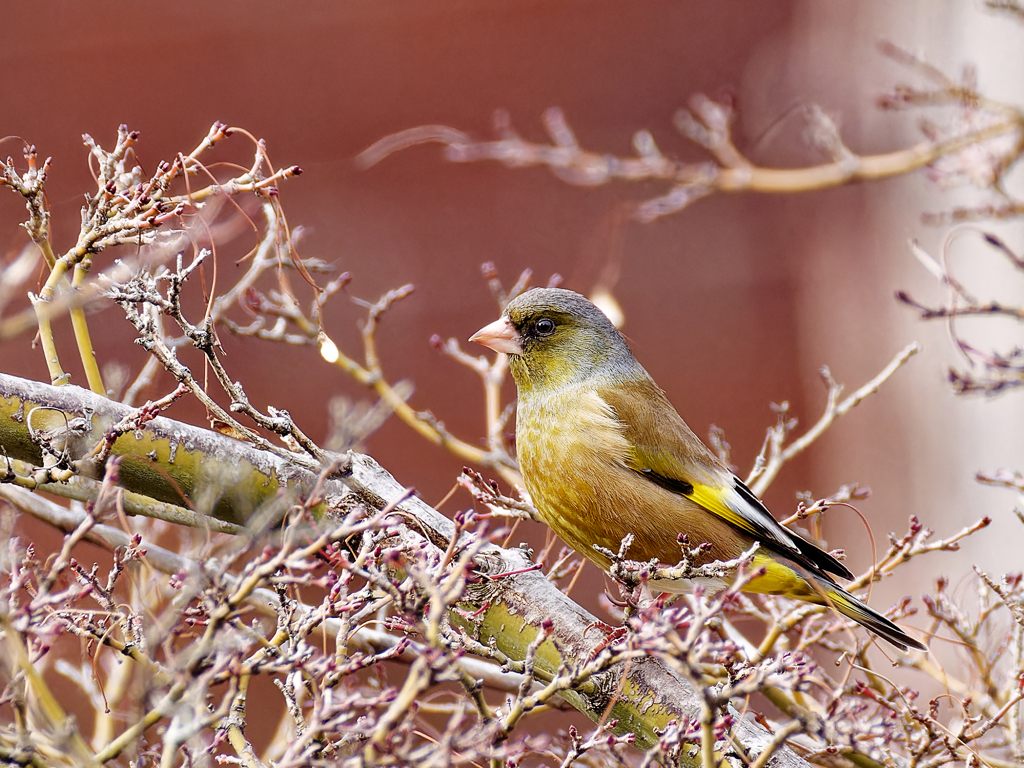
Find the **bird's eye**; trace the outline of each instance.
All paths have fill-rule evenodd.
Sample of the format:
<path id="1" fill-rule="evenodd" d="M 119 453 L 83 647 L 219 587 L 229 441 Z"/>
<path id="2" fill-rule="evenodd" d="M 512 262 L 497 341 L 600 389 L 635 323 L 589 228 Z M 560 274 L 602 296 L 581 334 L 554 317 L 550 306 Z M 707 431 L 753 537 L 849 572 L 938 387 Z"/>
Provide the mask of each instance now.
<path id="1" fill-rule="evenodd" d="M 534 327 L 536 332 L 539 336 L 550 336 L 555 330 L 555 322 L 549 318 L 541 318 L 536 323 Z"/>

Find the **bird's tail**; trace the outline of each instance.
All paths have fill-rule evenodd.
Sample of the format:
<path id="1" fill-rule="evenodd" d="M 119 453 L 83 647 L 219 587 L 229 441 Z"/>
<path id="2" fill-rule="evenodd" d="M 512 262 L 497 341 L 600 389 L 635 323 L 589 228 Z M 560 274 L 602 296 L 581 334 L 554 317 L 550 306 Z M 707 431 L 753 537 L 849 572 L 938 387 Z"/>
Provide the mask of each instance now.
<path id="1" fill-rule="evenodd" d="M 762 572 L 743 587 L 745 591 L 780 595 L 828 606 L 873 632 L 890 643 L 904 651 L 910 649 L 927 650 L 926 646 L 908 635 L 891 621 L 843 589 L 823 573 L 812 573 L 806 568 L 791 561 L 776 557 L 769 552 L 759 550 L 754 554 L 753 563 Z"/>
<path id="2" fill-rule="evenodd" d="M 906 633 L 890 620 L 832 582 L 818 577 L 812 577 L 816 586 L 820 589 L 820 598 L 818 602 L 829 605 L 840 613 L 856 622 L 905 652 L 910 648 L 918 650 L 927 650 L 926 646 Z"/>

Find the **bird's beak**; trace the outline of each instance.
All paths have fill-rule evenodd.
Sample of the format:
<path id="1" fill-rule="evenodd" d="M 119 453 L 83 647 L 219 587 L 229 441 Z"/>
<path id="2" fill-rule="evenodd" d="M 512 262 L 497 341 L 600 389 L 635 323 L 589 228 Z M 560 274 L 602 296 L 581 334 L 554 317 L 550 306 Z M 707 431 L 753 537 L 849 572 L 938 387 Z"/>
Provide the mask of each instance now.
<path id="1" fill-rule="evenodd" d="M 497 352 L 515 355 L 523 354 L 522 340 L 520 335 L 512 325 L 508 318 L 504 316 L 479 330 L 468 341 L 479 343 Z"/>

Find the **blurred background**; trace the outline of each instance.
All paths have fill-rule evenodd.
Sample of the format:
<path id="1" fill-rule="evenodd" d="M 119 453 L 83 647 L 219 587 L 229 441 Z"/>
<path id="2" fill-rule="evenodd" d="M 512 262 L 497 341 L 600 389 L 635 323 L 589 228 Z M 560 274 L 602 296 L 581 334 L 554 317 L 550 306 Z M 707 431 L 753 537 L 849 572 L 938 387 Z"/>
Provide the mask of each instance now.
<path id="1" fill-rule="evenodd" d="M 366 311 L 351 298 L 371 300 L 406 282 L 417 289 L 385 315 L 377 342 L 388 378 L 413 381 L 412 406 L 433 412 L 455 435 L 474 443 L 484 434 L 482 391 L 476 376 L 430 347 L 431 334 L 463 340 L 498 314 L 479 267 L 492 261 L 508 287 L 528 267 L 541 285 L 557 272 L 567 287 L 587 293 L 604 279 L 625 314 L 625 331 L 637 355 L 699 435 L 721 426 L 740 476 L 747 474 L 775 417 L 771 404 L 787 401 L 802 430 L 818 419 L 827 393 L 817 372 L 823 364 L 851 391 L 875 375 L 898 350 L 917 340 L 925 351 L 781 474 L 765 497 L 778 518 L 793 513 L 799 490 L 821 498 L 854 481 L 873 489 L 859 505 L 882 551 L 888 532 L 905 533 L 910 514 L 945 536 L 986 514 L 996 522 L 959 551 L 913 561 L 898 582 L 878 584 L 870 601 L 879 608 L 929 589 L 937 576 L 968 583 L 972 563 L 998 574 L 1019 566 L 1021 535 L 1010 492 L 978 486 L 975 471 L 1024 466 L 1021 395 L 957 399 L 946 382 L 947 368 L 960 362 L 941 323 L 925 324 L 893 298 L 898 289 L 937 304 L 945 294 L 907 247 L 912 238 L 937 255 L 949 228 L 924 224 L 922 214 L 980 200 L 973 190 L 941 191 L 924 174 L 788 196 L 734 194 L 713 196 L 647 225 L 628 217 L 632 204 L 668 191 L 656 183 L 572 187 L 542 169 L 512 170 L 493 163 L 452 164 L 433 144 L 403 151 L 366 170 L 354 163 L 355 155 L 386 135 L 421 124 L 444 124 L 488 140 L 495 110 L 505 110 L 523 137 L 547 142 L 539 116 L 549 107 L 561 107 L 583 148 L 628 157 L 634 132 L 649 129 L 664 153 L 689 161 L 707 157 L 672 129 L 672 115 L 696 93 L 731 100 L 737 108 L 736 143 L 761 166 L 808 166 L 824 160 L 809 144 L 797 107 L 817 103 L 836 121 L 849 148 L 862 155 L 897 150 L 921 141 L 917 114 L 880 112 L 875 100 L 895 83 L 921 79 L 877 50 L 884 39 L 916 52 L 956 78 L 966 64 L 976 64 L 979 87 L 990 96 L 1020 103 L 1024 29 L 972 2 L 711 2 L 580 0 L 483 3 L 468 0 L 274 3 L 236 0 L 143 4 L 5 1 L 0 24 L 0 135 L 21 137 L 53 160 L 48 191 L 57 253 L 73 245 L 84 193 L 92 190 L 82 133 L 109 149 L 121 122 L 142 133 L 135 150 L 145 169 L 195 147 L 216 119 L 263 138 L 276 165 L 301 165 L 304 175 L 281 185 L 281 200 L 292 227 L 304 228 L 298 250 L 352 274 L 351 286 L 327 305 L 325 329 L 349 355 L 361 355 L 358 326 Z M 328 400 L 339 392 L 358 400 L 371 395 L 308 349 L 224 336 L 228 368 L 256 405 L 286 408 L 314 440 L 326 437 Z M 431 504 L 443 499 L 463 465 L 393 419 L 368 440 L 369 453 Z M 1022 288 L 997 256 L 966 236 L 950 251 L 974 293 L 1012 299 Z M 98 359 L 136 375 L 146 359 L 118 308 L 108 307 L 91 318 Z M 845 547 L 854 571 L 870 563 L 872 541 L 857 515 L 840 507 L 829 514 L 824 530 L 830 547 Z M 43 357 L 26 336 L 0 344 L 0 371 L 46 380 Z M 12 259 L 26 243 L 23 202 L 6 191 L 0 197 L 0 256 Z M 245 229 L 217 255 L 224 278 L 256 240 Z M 251 145 L 232 138 L 209 157 L 250 164 Z M 593 568 L 574 595 L 592 608 L 602 577 Z M 203 424 L 201 409 L 182 401 L 165 415 Z M 994 228 L 1014 247 L 1024 246 L 1018 226 Z M 545 534 L 538 525 L 517 534 L 539 545 Z M 165 378 L 143 396 L 154 399 L 173 388 Z M 18 158 L 21 142 L 7 139 L 1 151 Z M 69 350 L 66 359 L 75 383 L 85 384 Z M 469 497 L 455 496 L 443 511 L 469 506 Z"/>

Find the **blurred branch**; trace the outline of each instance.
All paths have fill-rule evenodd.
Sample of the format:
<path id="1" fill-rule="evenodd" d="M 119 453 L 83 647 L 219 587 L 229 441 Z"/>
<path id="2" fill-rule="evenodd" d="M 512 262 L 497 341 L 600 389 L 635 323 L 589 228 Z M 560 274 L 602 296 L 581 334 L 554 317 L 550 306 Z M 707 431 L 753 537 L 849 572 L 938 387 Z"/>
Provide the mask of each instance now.
<path id="1" fill-rule="evenodd" d="M 821 369 L 822 378 L 828 389 L 825 411 L 815 424 L 797 439 L 786 445 L 785 442 L 796 422 L 785 418 L 789 408 L 785 405 L 779 408 L 779 423 L 768 430 L 765 443 L 746 482 L 755 495 L 761 496 L 776 477 L 783 466 L 805 450 L 814 442 L 839 418 L 847 414 L 862 401 L 879 390 L 886 381 L 915 354 L 921 350 L 915 342 L 903 349 L 874 377 L 845 399 L 840 401 L 843 387 L 835 381 L 827 367 Z"/>
<path id="2" fill-rule="evenodd" d="M 549 108 L 541 118 L 552 143 L 532 143 L 515 133 L 507 113 L 499 112 L 495 117 L 496 141 L 476 141 L 465 133 L 446 126 L 419 126 L 384 137 L 357 157 L 362 167 L 369 167 L 397 152 L 426 142 L 443 144 L 446 158 L 453 162 L 498 161 L 511 168 L 545 166 L 562 181 L 579 186 L 594 186 L 614 182 L 663 181 L 671 186 L 667 193 L 639 204 L 634 215 L 643 222 L 677 212 L 705 196 L 722 192 L 795 193 L 905 174 L 945 159 L 952 162 L 932 169 L 948 181 L 965 173 L 988 174 L 988 183 L 993 185 L 1019 156 L 1024 138 L 1024 115 L 1019 110 L 988 100 L 945 77 L 923 61 L 888 43 L 882 51 L 917 73 L 926 75 L 935 87 L 925 92 L 902 86 L 881 101 L 886 108 L 971 103 L 959 120 L 943 129 L 926 127 L 927 140 L 907 149 L 876 155 L 858 155 L 845 145 L 834 122 L 820 107 L 812 106 L 802 111 L 813 146 L 827 156 L 830 161 L 801 168 L 761 168 L 738 149 L 731 134 L 735 116 L 732 105 L 695 95 L 687 108 L 675 113 L 675 128 L 687 139 L 711 154 L 711 162 L 684 163 L 665 156 L 646 129 L 633 136 L 634 157 L 618 157 L 582 149 L 560 108 Z M 974 149 L 985 151 L 984 157 L 966 156 Z"/>
<path id="3" fill-rule="evenodd" d="M 916 300 L 903 290 L 896 293 L 897 299 L 913 309 L 925 320 L 941 319 L 945 321 L 951 341 L 967 362 L 967 367 L 963 369 L 949 367 L 948 378 L 956 394 L 997 394 L 1024 385 L 1024 350 L 1017 346 L 1007 351 L 980 348 L 966 340 L 960 330 L 958 319 L 966 317 L 987 318 L 1000 317 L 1018 321 L 1024 320 L 1024 306 L 1007 305 L 994 301 L 984 301 L 971 294 L 950 267 L 950 253 L 952 245 L 962 234 L 979 234 L 985 244 L 1001 254 L 1017 273 L 1024 274 L 1024 260 L 995 235 L 970 227 L 962 226 L 951 231 L 944 240 L 941 260 L 935 259 L 916 243 L 911 244 L 914 255 L 947 290 L 947 301 L 937 306 L 930 306 Z"/>
<path id="4" fill-rule="evenodd" d="M 1024 493 L 1024 474 L 1017 470 L 1007 469 L 1000 469 L 993 472 L 980 472 L 976 475 L 976 479 L 981 483 L 1009 488 Z"/>
<path id="5" fill-rule="evenodd" d="M 1016 17 L 1018 21 L 1024 21 L 1024 7 L 1016 0 L 985 0 L 985 6 L 993 10 L 1004 12 Z"/>

